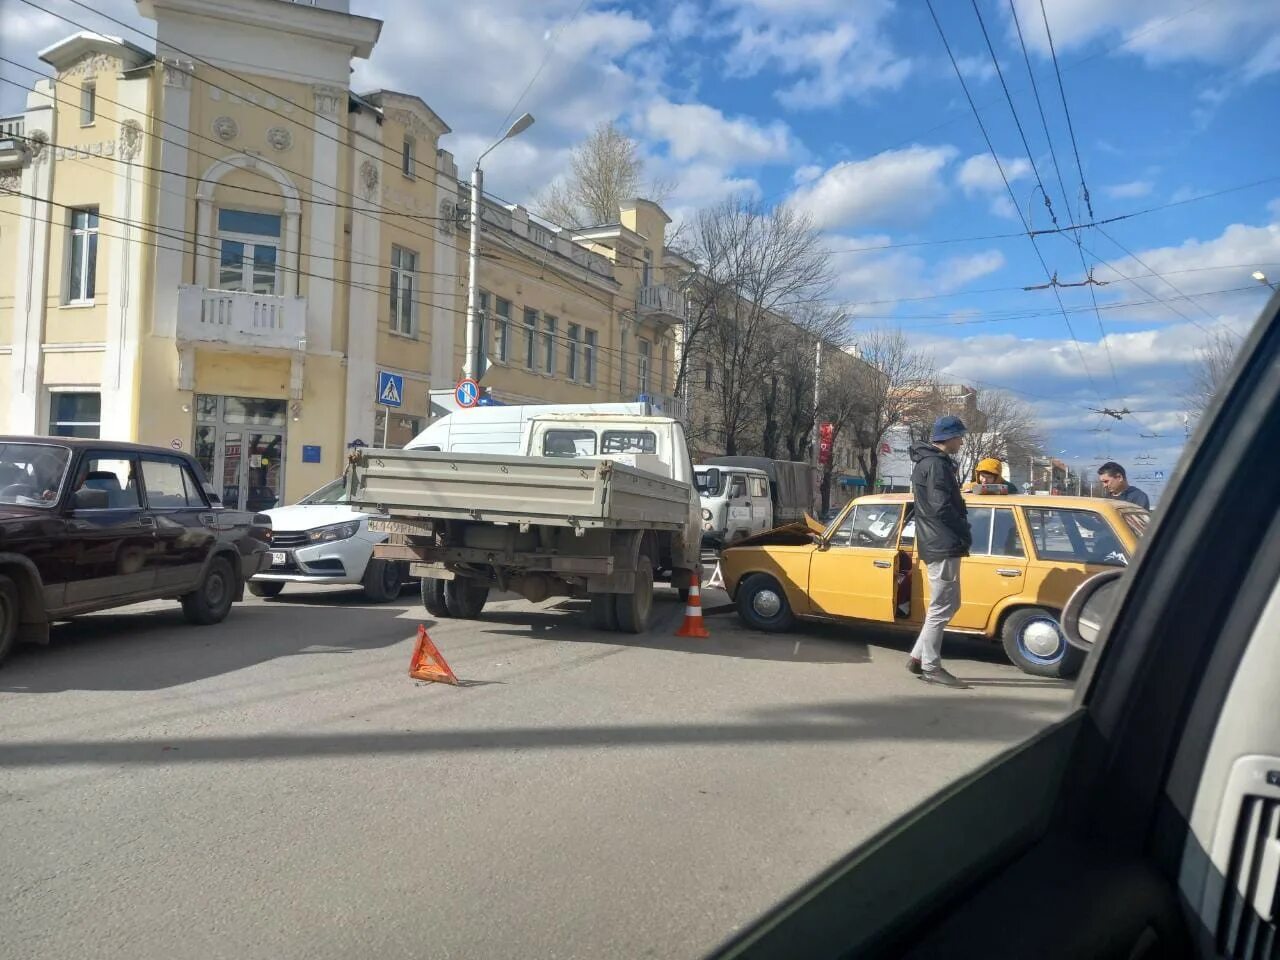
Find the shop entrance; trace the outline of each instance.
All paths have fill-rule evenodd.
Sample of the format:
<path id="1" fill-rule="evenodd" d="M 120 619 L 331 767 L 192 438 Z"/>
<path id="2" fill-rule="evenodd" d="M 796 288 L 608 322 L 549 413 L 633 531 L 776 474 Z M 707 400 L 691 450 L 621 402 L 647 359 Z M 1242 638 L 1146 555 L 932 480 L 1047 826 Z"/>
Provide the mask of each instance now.
<path id="1" fill-rule="evenodd" d="M 226 507 L 259 512 L 282 504 L 284 461 L 286 451 L 287 401 L 198 394 L 195 399 L 195 431 L 193 449 L 196 458 Z"/>

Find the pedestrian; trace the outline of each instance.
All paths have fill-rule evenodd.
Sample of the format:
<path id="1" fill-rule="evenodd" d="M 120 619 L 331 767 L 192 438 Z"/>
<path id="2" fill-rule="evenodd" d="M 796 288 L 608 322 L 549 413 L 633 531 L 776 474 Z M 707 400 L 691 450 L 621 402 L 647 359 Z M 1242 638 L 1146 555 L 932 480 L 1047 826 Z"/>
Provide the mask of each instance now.
<path id="1" fill-rule="evenodd" d="M 1148 510 L 1150 509 L 1149 499 L 1146 493 L 1128 483 L 1125 468 L 1115 461 L 1108 461 L 1100 466 L 1098 470 L 1099 479 L 1107 493 L 1109 498 L 1123 500 Z"/>
<path id="2" fill-rule="evenodd" d="M 988 457 L 979 461 L 974 472 L 974 479 L 965 485 L 963 492 L 967 493 L 972 492 L 975 486 L 993 487 L 998 486 L 1003 487 L 1004 493 L 1012 493 L 1011 489 L 1002 476 L 1002 463 L 997 459 Z M 986 492 L 998 492 L 991 490 L 985 491 Z"/>
<path id="3" fill-rule="evenodd" d="M 966 427 L 957 416 L 943 416 L 933 424 L 929 442 L 915 442 L 909 449 L 914 466 L 911 477 L 917 550 L 920 558 L 926 565 L 929 584 L 929 607 L 908 663 L 908 669 L 925 681 L 949 687 L 967 689 L 967 685 L 941 666 L 941 648 L 945 627 L 961 606 L 960 559 L 969 555 L 972 535 L 953 457 L 962 445 Z"/>

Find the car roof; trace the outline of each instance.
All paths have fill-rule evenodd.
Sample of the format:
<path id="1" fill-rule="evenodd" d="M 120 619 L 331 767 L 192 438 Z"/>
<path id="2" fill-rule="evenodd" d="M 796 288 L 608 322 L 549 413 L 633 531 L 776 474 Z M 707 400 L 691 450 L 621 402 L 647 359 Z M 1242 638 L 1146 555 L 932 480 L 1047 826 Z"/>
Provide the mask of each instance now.
<path id="1" fill-rule="evenodd" d="M 1037 507 L 1055 506 L 1064 508 L 1113 510 L 1142 509 L 1126 501 L 1056 495 L 1041 496 L 1021 494 L 978 494 L 968 493 L 963 495 L 966 505 L 1015 505 Z M 914 496 L 909 493 L 890 493 L 886 494 L 873 494 L 858 498 L 856 502 L 870 503 L 911 502 Z"/>
<path id="2" fill-rule="evenodd" d="M 184 451 L 123 441 L 102 440 L 90 438 L 43 436 L 26 436 L 0 435 L 0 443 L 17 443 L 68 447 L 72 449 L 90 447 L 96 450 L 137 453 L 141 452 L 186 457 L 190 455 Z"/>

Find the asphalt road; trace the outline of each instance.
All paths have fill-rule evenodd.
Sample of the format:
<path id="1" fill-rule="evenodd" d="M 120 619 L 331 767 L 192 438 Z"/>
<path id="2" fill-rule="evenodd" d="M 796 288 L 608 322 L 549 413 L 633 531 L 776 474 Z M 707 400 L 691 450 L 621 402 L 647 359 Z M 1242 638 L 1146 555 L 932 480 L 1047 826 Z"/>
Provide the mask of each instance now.
<path id="1" fill-rule="evenodd" d="M 3 854 L 0 956 L 52 958 L 509 958 L 695 958 L 910 806 L 1060 715 L 1071 694 L 1064 684 L 1023 676 L 985 644 L 949 638 L 948 665 L 975 686 L 967 692 L 928 688 L 904 670 L 909 637 L 822 626 L 780 637 L 750 633 L 731 616 L 710 617 L 711 640 L 676 639 L 682 606 L 663 590 L 655 628 L 641 637 L 592 633 L 581 602 L 492 602 L 482 621 L 430 623 L 408 591 L 398 605 L 369 606 L 352 590 L 290 589 L 277 601 L 248 600 L 219 627 L 187 627 L 174 604 L 149 604 L 58 626 L 51 648 L 22 647 L 0 671 L 0 845 Z M 405 675 L 417 623 L 422 621 L 465 685 L 421 684 Z"/>

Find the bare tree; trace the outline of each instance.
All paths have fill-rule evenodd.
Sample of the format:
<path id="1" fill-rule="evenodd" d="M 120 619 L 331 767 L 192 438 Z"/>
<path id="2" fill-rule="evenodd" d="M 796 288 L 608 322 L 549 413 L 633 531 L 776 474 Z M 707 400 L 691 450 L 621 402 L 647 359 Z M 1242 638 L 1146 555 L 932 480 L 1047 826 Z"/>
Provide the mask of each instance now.
<path id="1" fill-rule="evenodd" d="M 978 414 L 976 422 L 971 425 L 957 458 L 962 476 L 969 477 L 980 460 L 990 457 L 1008 464 L 1014 455 L 1020 455 L 1024 452 L 1042 450 L 1044 442 L 1043 430 L 1034 410 L 1029 404 L 1006 392 L 998 390 L 979 389 L 975 398 Z"/>
<path id="2" fill-rule="evenodd" d="M 889 430 L 908 422 L 912 411 L 918 409 L 921 393 L 934 381 L 933 359 L 926 353 L 911 347 L 901 330 L 873 330 L 859 339 L 857 354 L 869 368 L 860 375 L 864 403 L 853 425 L 861 465 L 869 489 L 874 489 L 878 475 L 880 445 Z"/>
<path id="3" fill-rule="evenodd" d="M 1203 414 L 1222 386 L 1233 365 L 1239 343 L 1223 331 L 1213 331 L 1197 353 L 1197 357 L 1191 366 L 1189 387 L 1185 397 L 1189 412 L 1194 416 Z"/>
<path id="4" fill-rule="evenodd" d="M 533 204 L 534 212 L 558 225 L 578 227 L 616 221 L 621 202 L 640 195 L 644 188 L 644 160 L 638 143 L 610 121 L 602 123 L 582 142 L 573 149 L 567 175 L 551 184 Z M 671 193 L 674 183 L 664 180 L 654 180 L 648 187 L 648 198 L 660 203 Z"/>
<path id="5" fill-rule="evenodd" d="M 873 399 L 879 388 L 877 381 L 883 376 L 863 361 L 846 354 L 842 357 L 829 359 L 823 363 L 818 419 L 831 425 L 833 451 L 842 438 L 850 435 L 856 444 L 860 441 L 859 433 L 871 419 Z M 823 464 L 820 479 L 821 512 L 829 508 L 834 463 Z"/>
<path id="6" fill-rule="evenodd" d="M 810 218 L 785 205 L 768 210 L 752 198 L 732 197 L 698 214 L 691 233 L 691 255 L 698 268 L 698 279 L 690 291 L 694 303 L 685 352 L 712 360 L 717 368 L 716 403 L 726 454 L 738 454 L 763 398 L 761 386 L 770 381 L 776 363 L 775 350 L 783 336 L 805 335 L 790 317 L 822 317 L 822 312 L 807 309 L 823 301 L 833 283 L 829 261 Z M 695 336 L 692 331 L 694 322 L 702 323 Z"/>
<path id="7" fill-rule="evenodd" d="M 789 322 L 774 328 L 770 354 L 771 360 L 762 389 L 763 447 L 765 456 L 779 459 L 784 449 L 789 460 L 806 460 L 808 455 L 807 449 L 812 442 L 817 413 L 815 406 L 815 375 L 817 371 L 817 344 L 822 343 L 824 366 L 830 368 L 848 341 L 847 313 L 843 309 L 823 303 L 808 303 L 794 307 Z"/>

